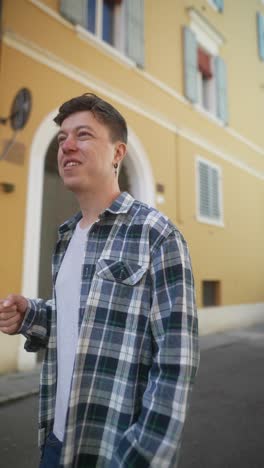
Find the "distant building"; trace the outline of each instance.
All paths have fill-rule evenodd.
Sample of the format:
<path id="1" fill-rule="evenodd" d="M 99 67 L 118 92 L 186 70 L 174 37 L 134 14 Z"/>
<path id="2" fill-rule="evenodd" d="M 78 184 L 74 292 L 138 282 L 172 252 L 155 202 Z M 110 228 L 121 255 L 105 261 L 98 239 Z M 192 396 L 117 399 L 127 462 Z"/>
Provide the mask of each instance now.
<path id="1" fill-rule="evenodd" d="M 50 261 L 58 224 L 77 209 L 74 199 L 61 185 L 56 170 L 56 127 L 52 120 L 60 104 L 71 97 L 87 92 L 94 92 L 115 105 L 126 118 L 129 126 L 128 155 L 121 170 L 121 186 L 134 196 L 156 207 L 170 217 L 184 234 L 190 247 L 194 269 L 199 308 L 220 306 L 225 321 L 232 306 L 245 311 L 246 304 L 264 304 L 264 298 L 264 57 L 264 1 L 257 0 L 2 0 L 1 5 L 0 79 L 0 117 L 8 116 L 13 98 L 20 88 L 27 88 L 32 96 L 32 111 L 26 127 L 18 133 L 6 159 L 0 162 L 0 298 L 11 292 L 21 292 L 29 297 L 50 296 Z M 23 337 L 10 337 L 0 334 L 0 372 L 33 367 L 36 357 L 23 351 Z M 14 135 L 8 124 L 0 126 L 1 152 Z M 208 309 L 208 318 L 211 322 L 215 309 Z"/>

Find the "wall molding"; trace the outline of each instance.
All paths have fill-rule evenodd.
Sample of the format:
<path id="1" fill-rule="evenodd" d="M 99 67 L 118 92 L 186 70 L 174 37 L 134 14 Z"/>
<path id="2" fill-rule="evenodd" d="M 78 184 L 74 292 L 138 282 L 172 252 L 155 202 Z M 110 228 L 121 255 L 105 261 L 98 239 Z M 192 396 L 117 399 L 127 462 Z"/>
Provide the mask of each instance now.
<path id="1" fill-rule="evenodd" d="M 69 28 L 70 29 L 74 30 L 74 26 L 70 22 L 66 20 L 58 13 L 51 8 L 49 7 L 40 0 L 28 0 L 28 2 L 32 4 L 38 8 L 42 11 L 49 16 L 50 16 L 60 23 Z"/>
<path id="2" fill-rule="evenodd" d="M 227 153 L 207 140 L 204 139 L 199 135 L 194 134 L 190 129 L 185 128 L 178 130 L 178 134 L 188 140 L 195 144 L 204 150 L 209 152 L 213 154 L 219 158 L 244 171 L 261 180 L 264 180 L 264 173 L 256 170 L 252 167 L 240 160 L 238 156 Z"/>
<path id="3" fill-rule="evenodd" d="M 113 59 L 120 63 L 124 66 L 128 68 L 137 68 L 136 63 L 121 52 L 117 49 L 88 31 L 82 26 L 76 25 L 75 29 L 77 37 L 81 40 L 88 43 L 99 50 L 101 52 L 109 56 Z"/>
<path id="4" fill-rule="evenodd" d="M 16 34 L 10 31 L 5 31 L 2 39 L 4 44 L 20 52 L 34 60 L 83 85 L 120 104 L 125 107 L 163 127 L 174 133 L 179 135 L 205 150 L 239 168 L 259 179 L 264 180 L 264 173 L 258 171 L 252 167 L 240 160 L 238 156 L 227 153 L 216 146 L 211 142 L 196 134 L 189 128 L 179 126 L 151 108 L 142 106 L 142 103 L 133 99 L 127 94 L 121 92 L 111 87 L 106 83 L 98 79 L 79 68 L 71 64 L 64 61 L 58 56 L 44 49 Z"/>
<path id="5" fill-rule="evenodd" d="M 191 20 L 190 25 L 191 30 L 195 33 L 198 42 L 202 46 L 207 50 L 213 55 L 219 55 L 219 49 L 222 45 L 225 39 L 197 12 L 194 8 L 188 9 L 189 15 Z"/>
<path id="6" fill-rule="evenodd" d="M 243 143 L 256 152 L 264 157 L 264 149 L 239 133 L 239 132 L 229 126 L 224 128 L 221 121 L 212 115 L 210 116 L 208 112 L 206 112 L 198 106 L 193 105 L 182 95 L 176 91 L 168 85 L 149 73 L 136 67 L 135 66 L 134 72 L 138 73 L 142 76 L 147 80 L 165 92 L 179 101 L 187 105 L 191 105 L 204 117 L 214 122 L 215 124 L 220 126 L 237 140 Z M 43 4 L 41 0 L 28 0 L 28 2 L 32 4 L 41 10 L 46 14 L 54 18 L 54 19 L 70 29 L 78 31 L 78 27 L 74 26 L 51 8 L 44 4 Z M 130 63 L 128 58 L 123 65 L 132 67 L 132 60 Z M 217 32 L 215 33 L 220 41 L 224 42 L 224 38 Z"/>

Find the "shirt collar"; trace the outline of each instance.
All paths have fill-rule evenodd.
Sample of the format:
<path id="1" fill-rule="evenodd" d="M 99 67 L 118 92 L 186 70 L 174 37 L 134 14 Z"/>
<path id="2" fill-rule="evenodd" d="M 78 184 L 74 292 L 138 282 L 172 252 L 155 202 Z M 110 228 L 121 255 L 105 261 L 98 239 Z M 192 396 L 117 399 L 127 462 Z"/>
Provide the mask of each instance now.
<path id="1" fill-rule="evenodd" d="M 76 214 L 59 226 L 59 234 L 61 235 L 68 231 L 73 231 L 78 223 L 82 217 L 82 213 L 80 212 L 79 212 Z"/>
<path id="2" fill-rule="evenodd" d="M 130 209 L 134 202 L 134 198 L 130 194 L 126 192 L 121 192 L 108 208 L 106 208 L 104 212 L 99 215 L 99 219 L 103 218 L 106 212 L 110 213 L 115 214 L 127 213 Z M 78 211 L 78 213 L 62 224 L 59 228 L 59 232 L 61 235 L 67 231 L 73 231 L 78 223 L 82 217 L 82 213 Z"/>
<path id="3" fill-rule="evenodd" d="M 127 213 L 133 204 L 134 203 L 134 199 L 129 193 L 125 192 L 121 192 L 118 196 L 109 207 L 105 209 L 105 212 L 109 212 L 114 214 Z M 103 212 L 102 215 L 104 214 Z"/>

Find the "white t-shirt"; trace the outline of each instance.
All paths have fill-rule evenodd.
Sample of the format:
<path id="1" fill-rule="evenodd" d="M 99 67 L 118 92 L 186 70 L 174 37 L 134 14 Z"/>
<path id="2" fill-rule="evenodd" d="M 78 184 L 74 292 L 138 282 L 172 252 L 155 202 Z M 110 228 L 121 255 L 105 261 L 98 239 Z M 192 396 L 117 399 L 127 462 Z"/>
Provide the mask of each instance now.
<path id="1" fill-rule="evenodd" d="M 73 369 L 78 338 L 78 325 L 80 298 L 81 279 L 87 235 L 89 228 L 81 229 L 78 223 L 72 237 L 65 254 L 57 277 L 55 286 L 57 317 L 57 362 L 58 366 L 56 399 L 55 410 L 55 417 L 53 431 L 57 438 L 61 441 L 63 440 L 70 392 Z"/>

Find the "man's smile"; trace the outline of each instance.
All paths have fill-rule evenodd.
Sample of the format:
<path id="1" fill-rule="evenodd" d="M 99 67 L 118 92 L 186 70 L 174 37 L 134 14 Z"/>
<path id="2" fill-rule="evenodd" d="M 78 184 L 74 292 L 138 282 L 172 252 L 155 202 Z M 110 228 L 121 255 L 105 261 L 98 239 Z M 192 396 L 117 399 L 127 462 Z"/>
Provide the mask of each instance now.
<path id="1" fill-rule="evenodd" d="M 76 160 L 71 159 L 69 160 L 64 161 L 63 166 L 63 168 L 70 168 L 72 167 L 81 165 L 81 163 L 80 162 Z"/>

